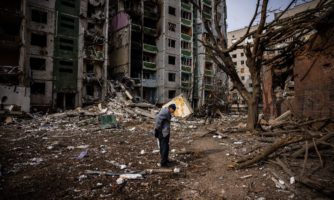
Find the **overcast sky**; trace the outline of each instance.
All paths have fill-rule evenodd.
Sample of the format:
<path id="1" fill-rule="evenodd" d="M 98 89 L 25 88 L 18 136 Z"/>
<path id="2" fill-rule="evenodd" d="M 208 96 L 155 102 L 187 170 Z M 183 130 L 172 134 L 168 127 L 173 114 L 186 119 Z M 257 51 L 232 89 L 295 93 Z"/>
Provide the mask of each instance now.
<path id="1" fill-rule="evenodd" d="M 242 28 L 248 25 L 255 10 L 256 2 L 256 0 L 227 0 L 227 25 L 228 23 L 227 31 L 230 31 Z M 271 10 L 280 8 L 282 10 L 288 5 L 291 0 L 270 0 L 269 3 L 268 8 Z M 268 19 L 270 20 L 273 16 L 272 16 Z"/>

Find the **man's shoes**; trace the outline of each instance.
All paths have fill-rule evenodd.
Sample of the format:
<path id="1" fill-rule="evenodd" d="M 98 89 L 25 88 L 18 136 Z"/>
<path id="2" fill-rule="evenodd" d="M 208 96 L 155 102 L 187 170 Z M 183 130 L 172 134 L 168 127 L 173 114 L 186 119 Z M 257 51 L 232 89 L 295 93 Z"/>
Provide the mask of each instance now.
<path id="1" fill-rule="evenodd" d="M 160 167 L 165 167 L 163 168 L 171 167 L 171 166 L 170 162 L 166 161 L 168 162 L 160 163 Z"/>

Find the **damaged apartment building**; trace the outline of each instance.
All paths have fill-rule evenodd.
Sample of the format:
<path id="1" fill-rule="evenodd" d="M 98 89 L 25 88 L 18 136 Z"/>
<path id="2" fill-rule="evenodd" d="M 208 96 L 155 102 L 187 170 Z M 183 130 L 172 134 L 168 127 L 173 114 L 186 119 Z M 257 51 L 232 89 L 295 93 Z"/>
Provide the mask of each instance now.
<path id="1" fill-rule="evenodd" d="M 217 83 L 221 85 L 225 84 L 227 80 L 225 74 L 216 75 L 220 73 L 215 65 L 205 54 L 205 48 L 200 44 L 200 40 L 205 38 L 205 30 L 203 24 L 203 20 L 212 20 L 214 16 L 213 9 L 214 1 L 210 0 L 203 0 L 202 3 L 203 10 L 202 14 L 189 2 L 185 0 L 172 0 L 168 1 L 156 0 L 146 0 L 136 1 L 118 0 L 110 3 L 110 67 L 108 72 L 109 76 L 115 78 L 128 77 L 133 80 L 136 93 L 135 96 L 146 101 L 157 104 L 162 104 L 168 101 L 177 95 L 183 93 L 187 97 L 192 100 L 193 106 L 196 107 L 204 104 L 207 97 Z M 219 6 L 221 13 L 221 22 L 222 32 L 226 34 L 226 3 L 222 0 L 223 4 Z"/>
<path id="2" fill-rule="evenodd" d="M 0 64 L 0 95 L 2 107 L 13 105 L 19 110 L 26 111 L 38 109 L 44 110 L 55 109 L 65 109 L 92 103 L 99 100 L 103 100 L 106 94 L 106 84 L 108 56 L 107 52 L 108 48 L 108 16 L 109 0 L 104 0 L 14 0 L 10 1 L 1 1 L 0 12 L 0 49 L 1 53 Z"/>

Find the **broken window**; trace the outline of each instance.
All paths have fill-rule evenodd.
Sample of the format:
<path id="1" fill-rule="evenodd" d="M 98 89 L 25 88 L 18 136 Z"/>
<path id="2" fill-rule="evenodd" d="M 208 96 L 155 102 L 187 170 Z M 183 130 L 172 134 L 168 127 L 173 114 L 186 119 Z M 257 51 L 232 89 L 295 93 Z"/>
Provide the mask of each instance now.
<path id="1" fill-rule="evenodd" d="M 173 82 L 175 82 L 176 76 L 176 74 L 174 73 L 168 73 L 168 81 Z"/>
<path id="2" fill-rule="evenodd" d="M 37 58 L 31 57 L 30 60 L 30 68 L 33 70 L 37 70 L 44 71 L 46 68 L 46 60 L 41 58 Z"/>
<path id="3" fill-rule="evenodd" d="M 233 62 L 234 65 L 237 65 L 237 62 Z"/>
<path id="4" fill-rule="evenodd" d="M 176 24 L 168 22 L 168 30 L 174 32 L 176 31 Z"/>
<path id="5" fill-rule="evenodd" d="M 249 87 L 252 88 L 252 83 L 249 83 Z"/>
<path id="6" fill-rule="evenodd" d="M 86 85 L 86 95 L 93 96 L 94 96 L 94 86 L 92 85 Z"/>
<path id="7" fill-rule="evenodd" d="M 245 56 L 244 55 L 244 53 L 241 53 L 241 57 Z"/>
<path id="8" fill-rule="evenodd" d="M 148 79 L 155 80 L 156 78 L 156 74 L 154 72 L 146 70 L 143 70 L 143 79 Z"/>
<path id="9" fill-rule="evenodd" d="M 181 59 L 182 65 L 191 66 L 192 66 L 192 59 L 190 58 L 182 57 Z"/>
<path id="10" fill-rule="evenodd" d="M 169 13 L 171 15 L 176 16 L 176 9 L 173 7 L 169 6 L 168 14 Z"/>
<path id="11" fill-rule="evenodd" d="M 168 93 L 168 98 L 171 99 L 175 97 L 176 91 L 174 90 L 169 90 Z"/>
<path id="12" fill-rule="evenodd" d="M 175 65 L 176 64 L 176 60 L 175 56 L 168 56 L 168 64 Z"/>
<path id="13" fill-rule="evenodd" d="M 208 13 L 210 13 L 211 15 L 212 10 L 213 9 L 205 5 L 203 5 L 203 12 Z"/>
<path id="14" fill-rule="evenodd" d="M 212 85 L 212 78 L 210 77 L 205 76 L 204 79 L 205 84 L 210 85 Z"/>
<path id="15" fill-rule="evenodd" d="M 232 58 L 237 58 L 237 55 L 236 54 L 232 54 Z"/>
<path id="16" fill-rule="evenodd" d="M 190 74 L 184 73 L 182 73 L 181 80 L 184 81 L 190 81 L 191 77 Z"/>
<path id="17" fill-rule="evenodd" d="M 31 45 L 39 46 L 42 47 L 46 47 L 47 45 L 47 37 L 44 33 L 44 35 L 39 34 L 31 33 Z"/>
<path id="18" fill-rule="evenodd" d="M 151 62 L 155 62 L 154 56 L 153 58 L 152 55 L 148 53 L 144 52 L 143 59 L 143 61 Z"/>
<path id="19" fill-rule="evenodd" d="M 94 65 L 90 64 L 87 64 L 86 67 L 86 73 L 94 73 Z"/>
<path id="20" fill-rule="evenodd" d="M 245 80 L 245 77 L 243 76 L 241 76 L 241 80 Z"/>
<path id="21" fill-rule="evenodd" d="M 191 13 L 189 12 L 183 11 L 182 9 L 181 14 L 182 18 L 186 19 L 191 20 Z"/>
<path id="22" fill-rule="evenodd" d="M 191 43 L 185 41 L 181 41 L 181 48 L 184 49 L 191 49 Z"/>
<path id="23" fill-rule="evenodd" d="M 75 8 L 75 0 L 62 0 L 61 3 L 63 5 L 71 8 Z"/>
<path id="24" fill-rule="evenodd" d="M 47 24 L 47 12 L 41 11 L 34 9 L 32 9 L 31 12 L 31 20 L 35 22 L 46 24 Z"/>
<path id="25" fill-rule="evenodd" d="M 243 59 L 241 62 L 242 66 L 244 63 Z"/>
<path id="26" fill-rule="evenodd" d="M 175 48 L 176 41 L 172 39 L 168 39 L 168 47 Z"/>
<path id="27" fill-rule="evenodd" d="M 31 86 L 31 94 L 43 94 L 44 96 L 45 92 L 45 83 L 38 82 L 34 82 Z"/>

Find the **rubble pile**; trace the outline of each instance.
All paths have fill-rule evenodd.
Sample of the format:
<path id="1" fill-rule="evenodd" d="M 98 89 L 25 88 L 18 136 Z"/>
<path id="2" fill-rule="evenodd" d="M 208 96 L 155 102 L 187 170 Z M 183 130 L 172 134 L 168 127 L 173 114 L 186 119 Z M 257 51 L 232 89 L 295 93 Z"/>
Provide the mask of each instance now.
<path id="1" fill-rule="evenodd" d="M 145 118 L 154 118 L 159 109 L 154 105 L 144 102 L 133 103 L 133 98 L 131 94 L 122 83 L 117 81 L 108 83 L 110 88 L 107 100 L 101 103 L 84 107 L 84 108 L 79 107 L 75 109 L 56 113 L 53 114 L 27 113 L 33 120 L 21 120 L 10 115 L 5 118 L 4 123 L 5 125 L 17 122 L 23 122 L 17 125 L 29 132 L 45 130 L 49 131 L 66 130 L 97 131 L 106 128 L 116 128 L 120 126 L 120 123 L 124 123 L 132 121 L 135 119 L 141 120 L 145 120 Z"/>
<path id="2" fill-rule="evenodd" d="M 273 120 L 267 121 L 260 119 L 262 131 L 257 131 L 253 133 L 257 138 L 253 144 L 253 148 L 245 152 L 241 155 L 236 156 L 236 159 L 230 165 L 231 168 L 238 169 L 247 168 L 258 164 L 268 159 L 271 164 L 278 166 L 285 172 L 285 176 L 291 176 L 286 178 L 292 182 L 296 181 L 325 195 L 332 195 L 334 190 L 328 183 L 321 178 L 324 173 L 331 173 L 327 170 L 330 165 L 325 166 L 325 163 L 333 160 L 334 155 L 332 149 L 334 145 L 333 121 L 329 118 L 311 119 L 301 119 L 294 117 L 292 111 L 287 111 L 280 116 Z M 285 189 L 291 189 L 275 180 L 282 180 L 283 178 L 274 173 L 273 180 L 278 187 Z"/>

